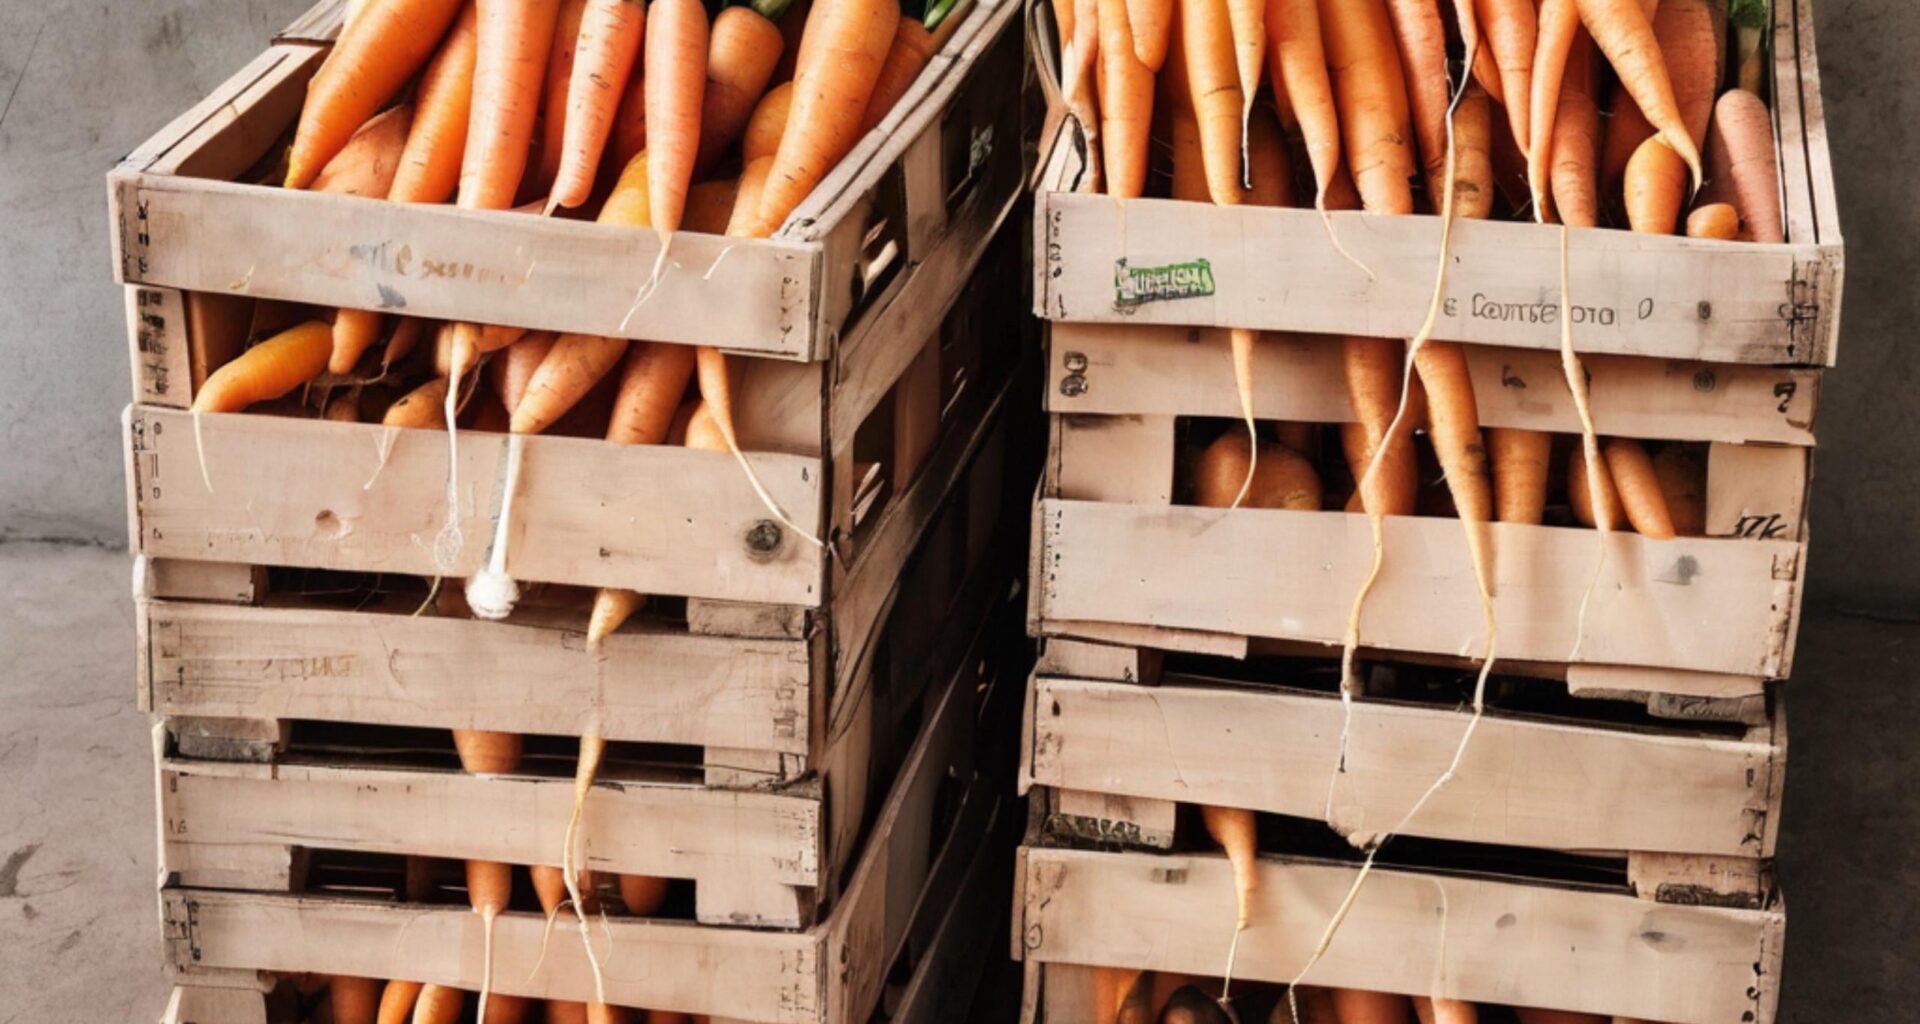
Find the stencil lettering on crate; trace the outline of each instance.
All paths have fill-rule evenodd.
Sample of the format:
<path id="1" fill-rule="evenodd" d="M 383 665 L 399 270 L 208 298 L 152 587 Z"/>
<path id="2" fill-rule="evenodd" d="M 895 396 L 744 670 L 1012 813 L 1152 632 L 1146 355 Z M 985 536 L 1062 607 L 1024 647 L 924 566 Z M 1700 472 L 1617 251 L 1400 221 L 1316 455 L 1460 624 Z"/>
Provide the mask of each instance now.
<path id="1" fill-rule="evenodd" d="M 1535 301 L 1504 301 L 1479 291 L 1467 297 L 1449 296 L 1443 302 L 1443 315 L 1450 319 L 1546 326 L 1555 326 L 1560 323 L 1561 305 L 1557 297 Z M 1657 306 L 1652 298 L 1643 298 L 1629 313 L 1610 306 L 1572 304 L 1569 311 L 1572 324 L 1608 327 L 1651 319 Z"/>
<path id="2" fill-rule="evenodd" d="M 516 272 L 472 262 L 462 258 L 450 258 L 451 254 L 437 253 L 431 256 L 417 252 L 409 242 L 388 242 L 351 245 L 347 251 L 353 260 L 384 274 L 421 281 L 446 280 L 485 284 L 519 285 L 532 269 Z M 406 309 L 407 301 L 403 294 L 388 285 L 378 285 L 382 309 Z"/>

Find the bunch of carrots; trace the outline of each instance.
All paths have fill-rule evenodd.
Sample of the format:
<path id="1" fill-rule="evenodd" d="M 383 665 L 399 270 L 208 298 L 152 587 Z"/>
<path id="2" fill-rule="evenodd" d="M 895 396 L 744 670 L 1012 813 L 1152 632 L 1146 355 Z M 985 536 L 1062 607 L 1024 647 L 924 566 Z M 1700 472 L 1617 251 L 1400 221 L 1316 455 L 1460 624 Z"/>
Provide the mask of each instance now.
<path id="1" fill-rule="evenodd" d="M 1244 1004 L 1255 1012 L 1249 1017 L 1231 1018 L 1218 1001 L 1223 988 L 1220 980 L 1176 973 L 1096 967 L 1093 972 L 1093 1012 L 1087 1017 L 1091 1024 L 1231 1024 L 1233 1020 L 1263 1021 L 1267 1024 L 1426 1024 L 1478 1024 L 1480 1008 L 1473 1003 L 1358 990 L 1331 989 L 1301 985 L 1288 992 L 1276 985 L 1250 991 Z M 1648 1024 L 1652 1023 L 1578 1012 L 1512 1007 L 1511 1014 L 1521 1024 Z M 1262 1005 L 1271 999 L 1270 1010 Z"/>

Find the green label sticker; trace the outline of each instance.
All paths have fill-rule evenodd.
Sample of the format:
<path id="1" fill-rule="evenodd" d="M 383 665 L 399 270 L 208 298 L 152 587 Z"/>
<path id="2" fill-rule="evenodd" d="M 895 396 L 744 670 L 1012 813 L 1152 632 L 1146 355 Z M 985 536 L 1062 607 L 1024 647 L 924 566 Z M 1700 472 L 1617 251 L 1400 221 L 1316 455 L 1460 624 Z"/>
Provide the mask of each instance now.
<path id="1" fill-rule="evenodd" d="M 1115 261 L 1116 307 L 1130 307 L 1156 301 L 1183 299 L 1210 296 L 1216 292 L 1209 260 L 1204 259 L 1149 267 L 1130 267 L 1125 257 Z"/>

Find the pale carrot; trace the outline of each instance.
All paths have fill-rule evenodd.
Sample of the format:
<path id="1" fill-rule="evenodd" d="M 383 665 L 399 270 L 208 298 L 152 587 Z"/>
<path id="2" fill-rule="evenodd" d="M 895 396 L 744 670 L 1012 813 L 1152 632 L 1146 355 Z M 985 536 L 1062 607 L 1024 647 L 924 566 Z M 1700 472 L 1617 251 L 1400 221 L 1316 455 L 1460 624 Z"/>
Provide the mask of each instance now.
<path id="1" fill-rule="evenodd" d="M 1781 214 L 1779 170 L 1773 140 L 1771 117 L 1765 102 L 1752 93 L 1734 88 L 1722 96 L 1715 106 L 1708 149 L 1713 161 L 1713 177 L 1724 184 L 1725 198 L 1737 208 L 1742 226 L 1740 240 L 1768 243 L 1784 242 L 1784 227 Z"/>
<path id="2" fill-rule="evenodd" d="M 1209 834 L 1223 849 L 1232 867 L 1236 897 L 1236 934 L 1246 930 L 1252 922 L 1254 895 L 1258 888 L 1257 844 L 1254 813 L 1248 809 L 1201 805 L 1204 826 Z"/>
<path id="3" fill-rule="evenodd" d="M 592 190 L 593 180 L 615 120 L 619 101 L 639 53 L 645 21 L 645 7 L 641 0 L 588 0 L 571 62 L 561 146 L 549 207 L 576 207 L 586 202 Z M 554 118 L 558 112 L 550 105 L 547 117 Z"/>
<path id="4" fill-rule="evenodd" d="M 1157 73 L 1169 57 L 1172 28 L 1176 17 L 1174 0 L 1127 0 L 1128 22 L 1132 28 L 1134 53 L 1137 59 L 1151 71 Z"/>
<path id="5" fill-rule="evenodd" d="M 1741 226 L 1738 212 L 1732 204 L 1722 202 L 1701 206 L 1690 212 L 1686 219 L 1686 237 L 1722 240 L 1734 240 L 1739 237 Z"/>
<path id="6" fill-rule="evenodd" d="M 393 980 L 387 983 L 382 993 L 376 1019 L 378 1024 L 408 1024 L 424 986 L 420 981 Z"/>
<path id="7" fill-rule="evenodd" d="M 1447 119 L 1450 100 L 1447 61 L 1447 36 L 1436 0 L 1388 0 L 1388 8 L 1406 79 L 1409 105 L 1419 149 L 1420 163 L 1425 172 L 1428 191 L 1437 207 L 1445 176 Z"/>
<path id="8" fill-rule="evenodd" d="M 1604 446 L 1603 455 L 1624 515 L 1636 532 L 1652 539 L 1673 539 L 1675 530 L 1655 467 L 1644 447 L 1636 440 L 1615 437 L 1608 440 Z"/>
<path id="9" fill-rule="evenodd" d="M 1269 36 L 1269 65 L 1276 95 L 1284 93 L 1305 142 L 1316 185 L 1316 207 L 1326 209 L 1328 189 L 1333 188 L 1341 156 L 1341 127 L 1328 69 L 1328 60 L 1321 29 L 1318 0 L 1270 0 L 1265 20 Z"/>
<path id="10" fill-rule="evenodd" d="M 477 42 L 470 119 L 457 196 L 458 206 L 469 209 L 497 210 L 512 207 L 525 168 L 539 105 L 542 78 L 559 11 L 559 0 L 477 0 Z"/>
<path id="11" fill-rule="evenodd" d="M 1631 230 L 1642 233 L 1674 234 L 1686 202 L 1687 168 L 1683 159 L 1658 136 L 1644 141 L 1627 165 L 1623 183 L 1625 208 Z"/>
<path id="12" fill-rule="evenodd" d="M 1577 0 L 1583 24 L 1619 75 L 1621 83 L 1658 134 L 1685 161 L 1697 189 L 1702 177 L 1700 154 L 1676 102 L 1673 86 L 1650 20 L 1638 0 Z"/>
<path id="13" fill-rule="evenodd" d="M 1578 29 L 1569 53 L 1553 122 L 1550 179 L 1552 205 L 1560 221 L 1568 226 L 1593 227 L 1598 225 L 1599 208 L 1597 171 L 1601 133 L 1600 119 L 1595 97 L 1594 47 L 1583 29 Z"/>
<path id="14" fill-rule="evenodd" d="M 1531 82 L 1537 45 L 1538 17 L 1534 0 L 1475 0 L 1478 23 L 1484 33 L 1485 45 L 1495 62 L 1500 82 L 1500 95 L 1507 109 L 1512 138 L 1522 153 L 1527 152 L 1530 145 L 1529 98 L 1532 94 Z"/>
<path id="15" fill-rule="evenodd" d="M 459 16 L 435 56 L 422 73 L 416 91 L 415 116 L 387 199 L 397 202 L 440 203 L 452 198 L 458 185 L 470 121 L 477 42 L 476 8 L 471 0 L 461 5 Z"/>
<path id="16" fill-rule="evenodd" d="M 1320 0 L 1320 16 L 1348 162 L 1364 207 L 1370 213 L 1405 214 L 1413 212 L 1410 179 L 1414 173 L 1414 160 L 1409 142 L 1410 124 L 1405 84 L 1383 0 Z"/>
<path id="17" fill-rule="evenodd" d="M 761 195 L 759 212 L 748 231 L 755 237 L 770 237 L 798 205 L 857 142 L 863 117 L 899 23 L 899 8 L 895 0 L 819 0 L 811 10 L 795 74 L 795 88 L 787 127 Z"/>
<path id="18" fill-rule="evenodd" d="M 1100 107 L 1100 139 L 1108 193 L 1118 198 L 1135 198 L 1144 194 L 1147 176 L 1155 76 L 1135 56 L 1126 0 L 1100 0 L 1099 15 L 1100 36 L 1098 63 Z M 1188 0 L 1192 3 L 1204 3 L 1210 0 Z"/>
<path id="19" fill-rule="evenodd" d="M 1264 23 L 1266 0 L 1225 0 L 1235 69 L 1241 97 L 1240 109 L 1242 164 L 1241 175 L 1243 187 L 1251 187 L 1250 171 L 1246 158 L 1249 125 L 1253 108 L 1261 83 L 1265 56 L 1266 34 Z"/>
<path id="20" fill-rule="evenodd" d="M 1599 485 L 1600 497 L 1596 503 L 1592 494 L 1589 470 L 1583 445 L 1575 445 L 1571 452 L 1567 478 L 1569 506 L 1577 522 L 1589 527 L 1598 526 L 1609 532 L 1620 530 L 1624 521 L 1618 494 L 1603 455 L 1595 467 L 1591 478 Z"/>
<path id="21" fill-rule="evenodd" d="M 711 169 L 744 129 L 768 87 L 785 45 L 778 21 L 785 12 L 785 0 L 757 0 L 753 5 L 728 7 L 713 21 L 705 67 L 705 76 L 695 174 Z M 902 26 L 917 24 L 902 20 Z"/>
<path id="22" fill-rule="evenodd" d="M 700 0 L 655 0 L 645 41 L 648 183 L 651 226 L 665 238 L 679 229 L 699 147 L 709 33 L 708 18 Z"/>
<path id="23" fill-rule="evenodd" d="M 305 188 L 369 118 L 388 102 L 427 60 L 458 12 L 460 0 L 381 0 L 370 5 L 337 42 L 308 87 L 289 156 L 285 188 Z"/>
<path id="24" fill-rule="evenodd" d="M 1527 173 L 1536 219 L 1544 224 L 1552 219 L 1551 169 L 1555 144 L 1555 126 L 1569 62 L 1580 32 L 1579 16 L 1574 0 L 1541 0 L 1538 12 L 1538 31 L 1532 71 L 1528 122 Z"/>
<path id="25" fill-rule="evenodd" d="M 314 179 L 310 187 L 313 191 L 370 198 L 386 198 L 392 185 L 413 118 L 412 104 L 400 104 L 376 115 L 354 133 L 347 143 L 326 165 Z"/>
<path id="26" fill-rule="evenodd" d="M 311 320 L 288 329 L 254 346 L 210 375 L 194 397 L 191 409 L 195 412 L 236 412 L 256 403 L 280 397 L 316 377 L 325 370 L 332 351 L 332 328 L 325 321 Z"/>
<path id="27" fill-rule="evenodd" d="M 1184 49 L 1184 65 L 1189 87 L 1189 95 L 1199 131 L 1208 192 L 1216 205 L 1238 204 L 1241 191 L 1241 119 L 1245 99 L 1238 81 L 1232 30 L 1227 0 L 1181 0 L 1177 6 L 1180 18 L 1179 36 Z M 1102 24 L 1102 47 L 1107 45 L 1107 27 Z M 1109 9 L 1103 5 L 1100 16 L 1104 23 Z M 1145 124 L 1143 119 L 1140 137 L 1144 140 Z"/>

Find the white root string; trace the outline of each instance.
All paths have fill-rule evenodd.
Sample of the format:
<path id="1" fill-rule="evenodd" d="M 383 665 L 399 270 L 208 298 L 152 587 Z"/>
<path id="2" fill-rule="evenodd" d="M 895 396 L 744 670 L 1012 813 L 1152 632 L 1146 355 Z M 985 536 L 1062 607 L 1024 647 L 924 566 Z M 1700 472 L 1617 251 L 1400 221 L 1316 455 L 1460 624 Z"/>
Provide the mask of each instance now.
<path id="1" fill-rule="evenodd" d="M 632 318 L 656 291 L 663 275 L 674 234 L 673 232 L 660 232 L 661 247 L 648 278 L 643 284 L 634 301 L 620 323 L 620 333 L 625 333 Z"/>
<path id="2" fill-rule="evenodd" d="M 206 491 L 210 494 L 214 492 L 207 459 L 202 431 L 202 421 L 206 413 L 195 409 L 191 414 L 197 458 L 200 472 Z"/>
<path id="3" fill-rule="evenodd" d="M 1251 491 L 1257 469 L 1259 440 L 1256 424 L 1252 388 L 1253 352 L 1259 334 L 1251 329 L 1237 328 L 1230 331 L 1230 345 L 1235 381 L 1249 442 L 1249 455 L 1247 469 L 1241 486 L 1230 506 L 1230 510 L 1240 508 Z"/>
<path id="4" fill-rule="evenodd" d="M 596 1004 L 605 1004 L 604 977 L 599 959 L 593 947 L 579 882 L 574 865 L 579 825 L 584 806 L 605 751 L 605 740 L 600 735 L 597 720 L 581 738 L 575 782 L 574 803 L 565 834 L 562 864 L 563 877 L 574 911 L 580 935 L 594 979 Z"/>
<path id="5" fill-rule="evenodd" d="M 535 960 L 526 977 L 525 983 L 530 983 L 537 975 L 544 961 L 550 942 L 552 932 L 559 914 L 573 903 L 572 899 L 563 900 L 545 915 L 542 938 Z"/>
<path id="6" fill-rule="evenodd" d="M 476 1021 L 484 1024 L 487 1017 L 486 1011 L 492 987 L 493 969 L 493 951 L 494 929 L 498 914 L 497 908 L 490 904 L 482 910 L 483 926 L 483 968 L 481 986 L 478 997 Z"/>
<path id="7" fill-rule="evenodd" d="M 1315 208 L 1321 219 L 1324 231 L 1332 247 L 1337 254 L 1364 273 L 1370 282 L 1376 282 L 1378 278 L 1377 274 L 1369 265 L 1352 254 L 1343 244 L 1334 225 L 1330 210 L 1325 206 L 1325 189 L 1323 185 L 1316 191 Z M 1451 126 L 1449 122 L 1449 137 L 1451 137 Z"/>
<path id="8" fill-rule="evenodd" d="M 459 334 L 456 330 L 456 340 L 448 384 L 443 406 L 448 448 L 448 465 L 446 483 L 445 521 L 434 542 L 433 555 L 436 568 L 442 574 L 450 574 L 456 565 L 460 551 L 464 544 L 464 537 L 459 523 L 457 413 L 457 394 L 463 367 L 462 347 L 458 342 Z"/>
<path id="9" fill-rule="evenodd" d="M 474 614 L 483 619 L 495 620 L 506 619 L 519 597 L 519 587 L 506 571 L 506 557 L 510 533 L 510 527 L 522 460 L 525 434 L 510 434 L 508 438 L 507 459 L 501 504 L 487 563 L 466 580 L 465 594 Z"/>
<path id="10" fill-rule="evenodd" d="M 1570 303 L 1569 228 L 1563 224 L 1559 229 L 1561 349 L 1562 368 L 1581 424 L 1585 474 L 1595 521 L 1598 550 L 1593 572 L 1584 591 L 1577 611 L 1574 644 L 1567 658 L 1570 662 L 1578 659 L 1584 639 L 1587 613 L 1605 567 L 1608 547 L 1608 535 L 1613 527 L 1610 506 L 1603 498 L 1602 468 L 1595 424 L 1591 413 L 1590 394 L 1583 365 L 1574 347 Z"/>

